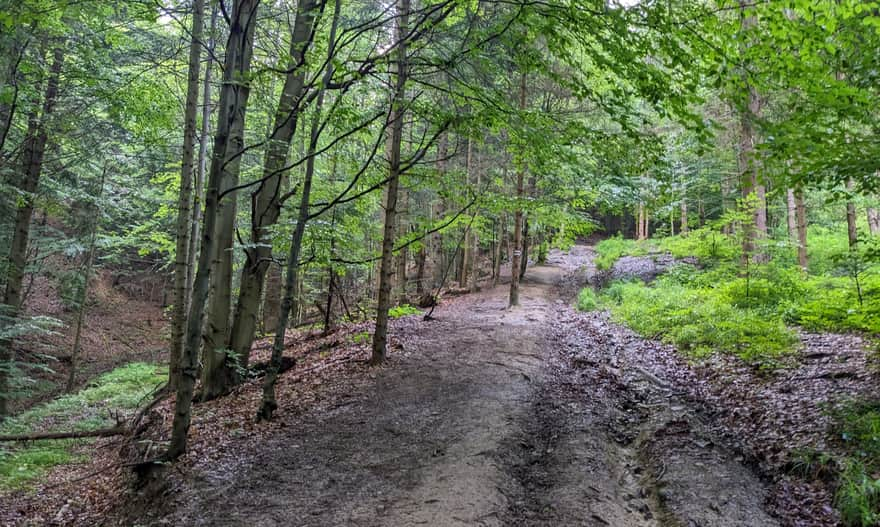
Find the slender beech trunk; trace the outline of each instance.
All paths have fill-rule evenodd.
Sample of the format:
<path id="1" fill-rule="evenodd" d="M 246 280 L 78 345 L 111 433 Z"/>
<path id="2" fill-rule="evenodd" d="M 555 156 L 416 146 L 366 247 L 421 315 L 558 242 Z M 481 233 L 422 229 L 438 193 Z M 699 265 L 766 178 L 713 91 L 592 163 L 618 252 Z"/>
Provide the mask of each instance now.
<path id="1" fill-rule="evenodd" d="M 472 252 L 472 245 L 473 231 L 470 229 L 466 229 L 465 236 L 462 246 L 461 256 L 458 280 L 460 288 L 467 288 L 469 284 L 469 277 L 471 270 L 473 257 Z M 472 140 L 468 137 L 466 151 L 465 176 L 465 186 L 470 185 L 473 168 L 472 167 Z"/>
<path id="2" fill-rule="evenodd" d="M 407 289 L 407 279 L 406 272 L 407 266 L 408 252 L 406 248 L 401 248 L 395 258 L 395 281 L 397 289 L 397 305 L 408 304 Z M 397 225 L 396 232 L 400 235 L 405 235 L 408 230 L 408 224 L 405 211 L 408 209 L 408 202 L 409 194 L 406 188 L 400 186 L 399 191 L 398 204 Z"/>
<path id="3" fill-rule="evenodd" d="M 286 330 L 290 314 L 299 307 L 295 305 L 301 277 L 299 259 L 306 226 L 309 219 L 310 196 L 312 187 L 318 142 L 321 131 L 320 125 L 325 94 L 333 75 L 332 59 L 335 53 L 335 40 L 340 16 L 341 0 L 335 0 L 333 19 L 331 27 L 327 63 L 319 93 L 316 99 L 313 117 L 310 130 L 308 148 L 296 224 L 291 237 L 287 261 L 284 290 L 274 336 L 270 364 L 264 379 L 262 399 L 260 407 L 257 412 L 257 420 L 271 420 L 278 406 L 276 398 L 275 389 L 283 355 Z"/>
<path id="4" fill-rule="evenodd" d="M 518 203 L 514 213 L 514 231 L 513 252 L 511 262 L 511 282 L 509 294 L 509 307 L 511 307 L 519 305 L 519 298 L 520 270 L 522 258 L 523 228 L 523 212 L 521 203 Z M 524 182 L 526 167 L 525 160 L 521 159 L 517 172 L 516 181 L 516 194 L 518 200 L 522 200 L 524 196 Z M 519 104 L 521 112 L 526 109 L 527 85 L 527 73 L 522 73 L 520 83 L 520 99 Z"/>
<path id="5" fill-rule="evenodd" d="M 689 231 L 688 216 L 688 206 L 686 196 L 683 195 L 681 199 L 680 206 L 680 212 L 681 216 L 680 221 L 680 231 L 682 235 L 686 235 Z"/>
<path id="6" fill-rule="evenodd" d="M 218 5 L 215 1 L 212 7 L 210 27 L 208 38 L 208 56 L 206 62 L 203 83 L 201 124 L 198 159 L 194 183 L 191 228 L 188 251 L 186 312 L 188 313 L 191 305 L 191 295 L 201 235 L 202 207 L 204 200 L 204 184 L 207 171 L 208 155 L 208 143 L 210 139 L 210 129 L 212 109 L 212 80 L 218 16 Z"/>
<path id="7" fill-rule="evenodd" d="M 100 204 L 96 203 L 93 207 L 91 220 L 87 258 L 83 270 L 83 287 L 80 293 L 74 340 L 65 391 L 70 394 L 74 387 L 79 355 L 81 350 L 81 338 L 88 296 L 89 284 L 93 269 L 96 249 L 97 232 L 100 224 Z M 103 194 L 107 169 L 106 164 L 102 171 L 96 200 L 100 200 Z"/>
<path id="8" fill-rule="evenodd" d="M 388 312 L 390 308 L 393 267 L 393 246 L 395 239 L 395 229 L 397 210 L 397 203 L 401 166 L 401 147 L 404 122 L 406 81 L 408 72 L 406 38 L 408 31 L 410 0 L 397 0 L 396 39 L 398 41 L 395 73 L 396 83 L 392 99 L 390 116 L 391 132 L 389 154 L 389 177 L 385 194 L 384 213 L 384 224 L 380 263 L 376 321 L 372 345 L 371 364 L 377 365 L 385 361 L 387 351 Z"/>
<path id="9" fill-rule="evenodd" d="M 857 216 L 855 203 L 853 202 L 851 197 L 848 197 L 846 203 L 846 214 L 847 226 L 848 242 L 851 249 L 856 247 L 858 243 Z M 852 192 L 854 188 L 854 183 L 851 179 L 847 181 L 846 186 L 848 193 Z"/>
<path id="10" fill-rule="evenodd" d="M 9 63 L 5 73 L 6 78 L 0 88 L 7 86 L 12 90 L 11 96 L 3 97 L 0 103 L 0 163 L 4 158 L 3 152 L 17 109 L 20 90 L 19 86 L 20 66 L 25 54 L 29 42 L 20 43 L 16 37 L 12 37 L 12 46 L 8 49 L 1 49 Z"/>
<path id="11" fill-rule="evenodd" d="M 786 190 L 787 212 L 787 222 L 789 237 L 790 240 L 796 243 L 798 238 L 797 223 L 797 210 L 795 194 L 795 190 L 791 188 Z"/>
<path id="12" fill-rule="evenodd" d="M 873 236 L 880 235 L 880 210 L 875 207 L 867 207 L 866 211 L 867 221 L 868 221 L 869 233 Z"/>
<path id="13" fill-rule="evenodd" d="M 212 315 L 208 322 L 210 334 L 207 342 L 213 345 L 206 348 L 202 380 L 202 400 L 210 400 L 226 393 L 240 381 L 239 370 L 248 366 L 250 351 L 255 337 L 265 277 L 271 261 L 271 242 L 268 238 L 269 229 L 277 222 L 281 207 L 280 198 L 290 146 L 297 125 L 305 85 L 306 53 L 314 38 L 314 22 L 326 2 L 315 0 L 300 2 L 291 37 L 289 73 L 285 79 L 272 133 L 268 140 L 263 172 L 263 182 L 252 195 L 251 248 L 245 251 L 246 260 L 242 269 L 238 297 L 231 326 L 229 314 L 232 305 L 231 288 L 233 255 L 232 250 L 232 223 L 235 217 L 234 207 L 230 207 L 221 231 L 228 234 L 218 246 L 218 270 L 214 272 L 223 294 L 213 296 Z"/>
<path id="14" fill-rule="evenodd" d="M 469 287 L 471 291 L 479 291 L 479 234 L 474 227 L 471 231 L 471 262 L 470 266 L 471 270 L 471 281 Z M 475 192 L 479 192 L 481 181 L 480 167 L 478 154 L 476 153 L 472 168 L 474 175 L 472 179 L 475 187 Z M 478 215 L 477 211 L 474 212 L 474 219 Z"/>
<path id="15" fill-rule="evenodd" d="M 494 246 L 493 271 L 492 276 L 492 287 L 495 288 L 497 286 L 500 279 L 500 272 L 502 252 L 502 243 L 506 235 L 506 228 L 507 218 L 506 214 L 502 214 L 501 218 L 497 226 L 497 237 Z M 506 172 L 502 178 L 506 180 Z"/>
<path id="16" fill-rule="evenodd" d="M 807 225 L 806 210 L 803 190 L 799 188 L 794 192 L 795 203 L 796 211 L 795 209 L 798 248 L 798 263 L 802 269 L 807 270 L 808 266 L 807 241 Z"/>
<path id="17" fill-rule="evenodd" d="M 193 0 L 193 9 L 186 98 L 185 102 L 182 158 L 176 229 L 176 245 L 174 271 L 174 296 L 171 329 L 171 343 L 169 357 L 169 376 L 168 385 L 171 390 L 176 389 L 180 373 L 180 359 L 186 322 L 186 310 L 188 291 L 189 256 L 192 213 L 191 209 L 193 189 L 193 173 L 195 158 L 196 117 L 198 105 L 204 10 L 204 0 Z"/>
<path id="18" fill-rule="evenodd" d="M 439 230 L 431 235 L 431 249 L 432 253 L 431 258 L 433 274 L 432 275 L 432 287 L 440 287 L 442 284 L 443 276 L 446 266 L 446 262 L 443 244 L 443 240 L 441 232 Z M 437 173 L 439 181 L 445 181 L 447 172 L 448 140 L 448 132 L 443 132 L 438 140 L 438 150 Z M 433 221 L 438 222 L 442 219 L 444 212 L 444 203 L 442 197 L 438 196 L 434 201 L 432 205 L 432 217 Z"/>
<path id="19" fill-rule="evenodd" d="M 236 0 L 231 7 L 223 80 L 220 91 L 219 109 L 206 197 L 203 229 L 198 265 L 194 280 L 191 306 L 187 321 L 186 338 L 180 363 L 181 368 L 176 397 L 171 439 L 165 457 L 168 461 L 176 459 L 186 451 L 187 437 L 190 426 L 192 400 L 198 372 L 198 358 L 202 333 L 202 320 L 209 291 L 211 274 L 211 263 L 215 247 L 215 235 L 221 186 L 227 179 L 226 171 L 238 171 L 238 162 L 243 146 L 243 136 L 249 92 L 249 78 L 257 11 L 259 0 Z M 223 200 L 235 199 L 233 195 L 226 195 Z"/>
<path id="20" fill-rule="evenodd" d="M 18 316 L 22 301 L 22 288 L 25 271 L 31 219 L 33 215 L 35 195 L 39 186 L 48 136 L 47 122 L 54 111 L 58 96 L 60 75 L 64 59 L 64 49 L 60 46 L 54 50 L 43 101 L 41 117 L 34 114 L 30 118 L 22 155 L 22 173 L 19 179 L 18 189 L 20 193 L 14 223 L 12 240 L 10 246 L 7 268 L 6 287 L 3 299 L 5 313 L 0 314 L 0 331 Z M 9 411 L 9 375 L 15 361 L 12 341 L 0 339 L 0 420 L 6 417 Z"/>

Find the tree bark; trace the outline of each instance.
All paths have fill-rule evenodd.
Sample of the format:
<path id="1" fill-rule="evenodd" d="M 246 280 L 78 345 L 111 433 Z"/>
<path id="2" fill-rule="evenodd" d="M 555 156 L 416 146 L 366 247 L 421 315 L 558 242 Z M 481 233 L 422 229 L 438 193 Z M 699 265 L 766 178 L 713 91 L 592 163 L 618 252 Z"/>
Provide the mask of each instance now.
<path id="1" fill-rule="evenodd" d="M 680 212 L 681 216 L 680 221 L 680 233 L 683 235 L 687 235 L 689 231 L 688 216 L 688 207 L 687 200 L 685 195 L 683 195 L 680 202 Z"/>
<path id="2" fill-rule="evenodd" d="M 12 323 L 21 309 L 22 297 L 22 287 L 26 263 L 31 220 L 33 215 L 35 195 L 39 186 L 48 136 L 47 121 L 54 111 L 58 96 L 60 76 L 64 59 L 64 51 L 61 46 L 54 50 L 42 106 L 42 115 L 33 114 L 30 118 L 22 156 L 22 174 L 17 187 L 21 194 L 16 212 L 7 266 L 6 287 L 3 299 L 6 311 L 0 319 L 0 330 Z M 9 340 L 0 340 L 0 363 L 5 366 L 0 368 L 0 420 L 5 418 L 9 411 L 9 375 L 15 360 L 12 344 Z"/>
<path id="3" fill-rule="evenodd" d="M 375 329 L 372 343 L 371 364 L 378 365 L 385 361 L 387 353 L 388 312 L 391 304 L 391 290 L 393 270 L 393 246 L 395 239 L 395 229 L 397 210 L 397 202 L 401 168 L 401 146 L 404 123 L 406 84 L 408 71 L 406 38 L 408 31 L 410 0 L 397 0 L 396 33 L 397 46 L 396 69 L 395 74 L 396 82 L 391 104 L 390 120 L 391 126 L 389 157 L 390 172 L 385 194 L 384 213 L 384 224 L 379 275 L 379 286 Z"/>
<path id="4" fill-rule="evenodd" d="M 804 202 L 803 190 L 799 188 L 794 192 L 795 202 L 795 210 L 798 250 L 798 261 L 801 268 L 807 271 L 808 267 L 807 240 L 807 223 L 805 201 Z"/>
<path id="5" fill-rule="evenodd" d="M 305 86 L 306 54 L 314 38 L 315 21 L 325 5 L 324 1 L 308 0 L 300 3 L 291 36 L 289 73 L 285 79 L 272 133 L 268 140 L 262 183 L 252 197 L 251 243 L 253 247 L 245 250 L 246 260 L 241 272 L 239 294 L 230 329 L 229 322 L 229 311 L 231 307 L 231 295 L 215 295 L 209 327 L 213 333 L 207 342 L 214 342 L 214 347 L 207 348 L 202 378 L 202 400 L 209 400 L 225 394 L 241 380 L 239 370 L 247 367 L 251 348 L 255 337 L 266 272 L 270 265 L 272 249 L 268 233 L 279 217 L 281 206 L 280 200 L 288 154 L 298 121 Z M 220 246 L 223 250 L 218 275 L 225 291 L 232 278 L 232 224 L 235 210 L 231 210 L 224 229 L 229 235 Z"/>
<path id="6" fill-rule="evenodd" d="M 867 219 L 869 228 L 869 233 L 873 236 L 880 235 L 880 210 L 875 207 L 868 207 L 866 210 Z"/>
<path id="7" fill-rule="evenodd" d="M 848 244 L 851 249 L 856 247 L 858 243 L 857 216 L 855 204 L 849 196 L 846 202 L 846 216 L 847 224 Z M 852 179 L 849 179 L 846 184 L 846 188 L 849 194 L 854 190 L 854 183 Z"/>
<path id="8" fill-rule="evenodd" d="M 750 259 L 756 262 L 766 262 L 768 257 L 759 246 L 759 240 L 767 238 L 766 188 L 760 183 L 759 160 L 755 149 L 757 136 L 753 121 L 760 115 L 762 103 L 756 88 L 752 85 L 744 71 L 743 80 L 747 94 L 746 104 L 740 114 L 740 146 L 738 159 L 741 189 L 744 204 L 751 213 L 751 225 L 743 225 L 744 233 L 742 245 L 742 257 L 744 261 Z M 744 16 L 747 5 L 746 0 L 740 0 L 740 6 L 743 13 L 741 22 L 742 34 L 747 34 L 757 23 L 756 16 Z"/>
<path id="9" fill-rule="evenodd" d="M 253 50 L 253 41 L 259 0 L 236 0 L 232 6 L 226 50 L 225 64 L 219 102 L 219 110 L 207 190 L 201 246 L 198 265 L 194 280 L 191 308 L 187 320 L 186 340 L 181 357 L 181 369 L 177 392 L 170 444 L 164 458 L 168 460 L 178 459 L 186 450 L 187 438 L 191 420 L 191 408 L 194 388 L 198 374 L 198 355 L 202 333 L 202 320 L 209 291 L 211 272 L 211 262 L 215 248 L 215 233 L 221 184 L 228 179 L 225 172 L 238 169 L 237 161 L 243 148 L 243 135 L 249 92 L 248 81 Z M 232 195 L 223 199 L 235 199 Z"/>
<path id="10" fill-rule="evenodd" d="M 523 214 L 522 205 L 518 202 L 514 214 L 514 234 L 513 253 L 511 263 L 511 282 L 509 294 L 509 307 L 511 307 L 519 305 L 519 296 L 520 270 L 522 258 L 523 228 Z M 521 159 L 517 172 L 516 182 L 516 194 L 518 200 L 522 200 L 524 196 L 524 182 L 526 167 L 525 159 Z M 521 112 L 526 109 L 527 86 L 527 73 L 521 74 L 520 89 L 520 99 L 519 104 Z"/>
<path id="11" fill-rule="evenodd" d="M 332 58 L 335 53 L 335 38 L 340 16 L 340 0 L 336 0 L 330 34 L 327 65 L 322 81 L 321 90 L 317 97 L 309 137 L 308 149 L 306 153 L 307 158 L 301 193 L 296 225 L 292 234 L 288 256 L 284 292 L 276 325 L 270 362 L 264 379 L 261 405 L 257 412 L 257 420 L 271 420 L 278 406 L 275 391 L 275 387 L 281 366 L 287 325 L 292 311 L 296 309 L 297 292 L 301 278 L 299 274 L 300 268 L 299 259 L 306 226 L 309 218 L 310 197 L 315 166 L 317 146 L 321 130 L 321 114 L 327 87 L 332 79 L 334 69 Z"/>
<path id="12" fill-rule="evenodd" d="M 184 115 L 184 127 L 181 170 L 176 229 L 176 243 L 174 273 L 174 296 L 171 327 L 171 338 L 169 358 L 169 376 L 168 385 L 171 390 L 176 389 L 180 373 L 180 359 L 186 322 L 186 308 L 188 296 L 188 280 L 190 260 L 189 256 L 192 213 L 193 175 L 195 152 L 196 121 L 199 92 L 200 66 L 204 17 L 204 0 L 193 0 L 193 7 L 191 37 L 189 56 L 187 88 Z"/>
<path id="13" fill-rule="evenodd" d="M 795 190 L 791 188 L 786 190 L 787 210 L 787 219 L 788 231 L 790 240 L 796 242 L 798 238 L 797 217 L 797 208 L 795 194 Z"/>
<path id="14" fill-rule="evenodd" d="M 206 63 L 203 83 L 201 124 L 198 159 L 194 185 L 191 227 L 188 252 L 186 313 L 188 313 L 191 305 L 191 296 L 201 234 L 202 207 L 204 200 L 204 184 L 207 171 L 208 155 L 208 144 L 210 137 L 210 129 L 212 109 L 212 80 L 218 16 L 218 6 L 215 2 L 212 7 L 210 27 L 210 32 L 208 36 L 208 59 Z"/>

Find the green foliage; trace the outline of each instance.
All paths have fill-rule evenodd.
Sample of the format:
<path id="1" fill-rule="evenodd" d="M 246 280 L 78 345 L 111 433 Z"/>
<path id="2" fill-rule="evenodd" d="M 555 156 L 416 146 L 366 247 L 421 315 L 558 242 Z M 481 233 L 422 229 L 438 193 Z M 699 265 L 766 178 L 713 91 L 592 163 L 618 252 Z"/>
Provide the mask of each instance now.
<path id="1" fill-rule="evenodd" d="M 100 376 L 87 387 L 76 394 L 66 395 L 47 403 L 38 406 L 4 422 L 0 427 L 0 435 L 17 434 L 32 432 L 75 430 L 89 430 L 114 425 L 110 418 L 110 412 L 135 409 L 153 391 L 164 382 L 166 375 L 165 368 L 143 363 L 132 363 Z M 0 489 L 12 489 L 26 487 L 30 481 L 41 476 L 51 467 L 78 459 L 75 449 L 77 442 L 73 440 L 34 441 L 26 444 L 4 444 L 0 449 Z"/>
<path id="2" fill-rule="evenodd" d="M 835 496 L 835 504 L 845 525 L 865 527 L 877 525 L 880 520 L 880 479 L 876 476 L 880 467 L 880 402 L 850 402 L 835 411 L 836 431 L 846 447 L 849 456 L 842 461 L 843 469 L 840 474 L 839 486 Z"/>
<path id="3" fill-rule="evenodd" d="M 647 251 L 644 245 L 635 240 L 625 239 L 619 235 L 599 242 L 595 247 L 597 255 L 593 262 L 598 270 L 609 270 L 619 258 L 626 255 L 633 256 L 646 254 Z"/>
<path id="4" fill-rule="evenodd" d="M 746 361 L 769 367 L 774 366 L 780 357 L 792 351 L 797 338 L 784 325 L 779 317 L 768 317 L 757 310 L 737 307 L 723 291 L 717 289 L 688 287 L 669 279 L 661 278 L 651 287 L 638 282 L 613 284 L 606 295 L 614 317 L 644 336 L 656 338 L 675 345 L 683 352 L 693 357 L 704 357 L 716 351 L 731 353 Z"/>
<path id="5" fill-rule="evenodd" d="M 586 312 L 593 311 L 599 308 L 599 299 L 594 290 L 588 287 L 581 290 L 578 295 L 576 303 L 576 307 L 579 311 Z"/>
<path id="6" fill-rule="evenodd" d="M 395 306 L 389 309 L 389 318 L 400 318 L 408 316 L 417 315 L 423 314 L 419 308 L 412 306 L 408 304 L 401 305 Z"/>

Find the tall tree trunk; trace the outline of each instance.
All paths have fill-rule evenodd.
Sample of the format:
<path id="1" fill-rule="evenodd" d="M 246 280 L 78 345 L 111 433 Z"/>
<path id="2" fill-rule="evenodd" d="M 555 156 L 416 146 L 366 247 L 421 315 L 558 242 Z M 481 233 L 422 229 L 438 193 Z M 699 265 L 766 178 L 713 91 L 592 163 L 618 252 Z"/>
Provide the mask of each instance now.
<path id="1" fill-rule="evenodd" d="M 278 406 L 276 398 L 275 389 L 283 355 L 286 330 L 291 312 L 298 308 L 297 296 L 301 278 L 299 259 L 306 226 L 309 219 L 310 197 L 315 166 L 317 148 L 321 130 L 322 111 L 326 90 L 333 76 L 333 59 L 335 52 L 335 40 L 340 16 L 341 0 L 335 0 L 333 19 L 330 32 L 330 45 L 328 51 L 328 58 L 319 93 L 316 100 L 313 118 L 311 125 L 305 168 L 296 225 L 291 237 L 287 263 L 284 292 L 276 325 L 270 364 L 264 380 L 261 404 L 257 412 L 257 420 L 271 420 Z"/>
<path id="2" fill-rule="evenodd" d="M 406 39 L 409 29 L 410 0 L 397 0 L 396 33 L 395 37 L 398 42 L 396 57 L 396 83 L 392 100 L 390 116 L 391 130 L 389 158 L 390 172 L 385 194 L 384 213 L 384 226 L 379 274 L 379 285 L 376 320 L 372 346 L 371 364 L 378 365 L 385 361 L 387 352 L 388 313 L 391 302 L 391 286 L 393 271 L 393 250 L 397 209 L 397 203 L 401 166 L 401 146 L 404 123 L 405 103 L 405 91 L 408 72 Z"/>
<path id="3" fill-rule="evenodd" d="M 479 266 L 479 235 L 478 231 L 475 227 L 471 229 L 471 262 L 470 266 L 471 270 L 471 277 L 470 290 L 475 292 L 480 290 L 479 281 L 479 275 L 480 271 Z M 472 179 L 475 187 L 475 192 L 480 193 L 481 177 L 481 171 L 479 153 L 474 156 L 474 161 L 472 165 L 473 175 Z M 477 210 L 474 214 L 474 220 L 477 216 Z"/>
<path id="4" fill-rule="evenodd" d="M 408 303 L 407 290 L 407 278 L 406 274 L 407 266 L 408 252 L 405 247 L 399 250 L 395 258 L 395 281 L 397 289 L 397 304 L 403 305 Z M 405 212 L 408 207 L 408 191 L 403 187 L 399 188 L 397 223 L 397 231 L 398 235 L 405 235 L 408 230 L 408 225 Z"/>
<path id="5" fill-rule="evenodd" d="M 191 209 L 193 189 L 193 174 L 195 155 L 194 149 L 196 132 L 196 122 L 199 91 L 200 68 L 203 28 L 204 0 L 193 0 L 193 10 L 187 86 L 184 116 L 184 130 L 180 182 L 176 228 L 176 245 L 174 271 L 174 296 L 171 326 L 171 338 L 169 358 L 169 388 L 175 391 L 180 374 L 180 359 L 186 322 L 186 309 L 188 294 L 188 277 L 190 261 L 189 257 L 191 226 Z"/>
<path id="6" fill-rule="evenodd" d="M 19 86 L 20 66 L 28 46 L 28 40 L 22 43 L 14 35 L 11 39 L 12 45 L 8 48 L 0 49 L 8 63 L 5 73 L 6 77 L 0 87 L 0 94 L 4 95 L 0 100 L 0 165 L 4 159 L 4 149 L 17 109 L 20 90 Z M 11 96 L 5 92 L 11 90 Z"/>
<path id="7" fill-rule="evenodd" d="M 202 320 L 209 291 L 211 272 L 211 262 L 215 249 L 215 234 L 221 185 L 229 179 L 225 172 L 238 170 L 238 162 L 243 146 L 243 136 L 249 92 L 248 80 L 253 50 L 253 42 L 259 0 L 236 0 L 232 6 L 226 50 L 225 64 L 220 92 L 219 109 L 206 197 L 203 229 L 198 265 L 194 280 L 191 306 L 187 321 L 186 339 L 180 363 L 181 369 L 176 398 L 171 438 L 165 459 L 175 460 L 186 451 L 187 437 L 191 420 L 191 408 L 195 384 L 198 374 L 198 355 L 202 333 Z M 222 199 L 235 199 L 230 194 Z"/>
<path id="8" fill-rule="evenodd" d="M 880 210 L 875 207 L 867 207 L 866 211 L 867 221 L 868 221 L 869 233 L 873 236 L 880 235 Z"/>
<path id="9" fill-rule="evenodd" d="M 687 200 L 685 195 L 683 195 L 680 202 L 680 233 L 683 235 L 687 235 L 689 231 L 688 218 L 688 207 Z"/>
<path id="10" fill-rule="evenodd" d="M 506 228 L 507 218 L 503 212 L 496 229 L 496 238 L 493 249 L 494 250 L 492 280 L 492 286 L 493 290 L 497 286 L 500 279 L 500 271 L 502 256 L 502 243 L 506 235 Z"/>
<path id="11" fill-rule="evenodd" d="M 846 204 L 846 214 L 847 226 L 848 242 L 851 249 L 856 247 L 858 243 L 857 216 L 855 204 L 850 195 L 847 199 Z M 849 179 L 846 184 L 847 193 L 852 193 L 854 187 L 854 183 L 852 179 Z"/>
<path id="12" fill-rule="evenodd" d="M 514 215 L 514 232 L 513 253 L 511 261 L 511 282 L 509 294 L 509 305 L 510 307 L 519 305 L 519 297 L 520 271 L 521 263 L 523 256 L 522 252 L 523 236 L 523 212 L 521 203 L 517 203 Z M 524 182 L 526 167 L 525 160 L 520 160 L 520 166 L 518 167 L 516 179 L 516 194 L 518 200 L 522 200 L 524 196 Z M 527 74 L 522 72 L 520 83 L 520 98 L 519 105 L 522 112 L 526 109 L 527 85 Z"/>
<path id="13" fill-rule="evenodd" d="M 89 284 L 93 270 L 96 247 L 97 232 L 100 224 L 100 213 L 101 207 L 100 203 L 96 203 L 93 207 L 91 220 L 87 258 L 83 267 L 83 287 L 80 293 L 74 339 L 65 391 L 70 394 L 74 387 L 79 355 L 81 350 L 81 338 L 88 296 Z M 97 197 L 98 202 L 102 198 L 107 170 L 106 165 L 102 170 Z"/>
<path id="14" fill-rule="evenodd" d="M 795 204 L 795 210 L 798 252 L 798 263 L 802 269 L 807 270 L 808 266 L 807 241 L 807 224 L 806 211 L 803 190 L 799 188 L 794 192 Z"/>
<path id="15" fill-rule="evenodd" d="M 0 317 L 0 330 L 12 323 L 18 315 L 22 301 L 22 287 L 26 264 L 31 221 L 33 214 L 35 197 L 42 173 L 44 156 L 48 137 L 47 122 L 54 111 L 58 96 L 60 76 L 64 59 L 64 50 L 60 46 L 55 49 L 44 96 L 41 116 L 34 115 L 30 118 L 22 156 L 22 173 L 17 186 L 20 193 L 15 219 L 7 266 L 6 287 L 3 299 L 5 312 Z M 9 411 L 9 375 L 15 361 L 12 342 L 8 340 L 0 340 L 0 402 L 0 420 L 6 417 Z"/>
<path id="16" fill-rule="evenodd" d="M 469 284 L 469 277 L 472 270 L 473 256 L 472 251 L 473 247 L 473 229 L 466 229 L 465 236 L 462 247 L 460 273 L 458 279 L 460 288 L 467 288 Z M 465 174 L 465 187 L 471 184 L 472 170 L 473 172 L 472 161 L 472 140 L 468 137 L 466 149 Z"/>
<path id="17" fill-rule="evenodd" d="M 444 255 L 443 240 L 442 233 L 438 229 L 431 237 L 431 247 L 432 287 L 441 287 L 446 266 L 446 259 Z M 437 169 L 439 181 L 445 181 L 447 173 L 448 139 L 448 133 L 443 131 L 438 140 L 438 154 Z M 444 212 L 444 205 L 442 197 L 438 195 L 432 203 L 432 218 L 434 222 L 438 222 L 442 219 Z"/>
<path id="18" fill-rule="evenodd" d="M 789 237 L 790 240 L 797 242 L 798 237 L 797 222 L 797 208 L 795 194 L 795 190 L 792 188 L 788 188 L 786 192 L 787 208 L 787 222 Z"/>
<path id="19" fill-rule="evenodd" d="M 744 225 L 744 234 L 742 248 L 744 261 L 750 259 L 756 262 L 766 262 L 768 257 L 759 246 L 760 240 L 765 239 L 767 235 L 767 214 L 765 188 L 760 182 L 759 163 L 756 151 L 757 135 L 754 125 L 755 119 L 760 115 L 762 103 L 756 88 L 751 83 L 744 72 L 743 77 L 747 94 L 746 104 L 740 114 L 740 146 L 738 159 L 739 165 L 741 190 L 744 204 L 751 213 L 751 225 Z M 756 16 L 746 16 L 747 0 L 740 0 L 742 15 L 741 27 L 744 35 L 751 31 L 757 23 Z"/>
<path id="20" fill-rule="evenodd" d="M 231 294 L 214 295 L 209 328 L 212 332 L 207 341 L 215 345 L 206 348 L 202 382 L 202 400 L 208 400 L 224 394 L 240 381 L 239 370 L 248 366 L 250 352 L 256 333 L 260 305 L 266 273 L 271 261 L 271 242 L 268 238 L 268 231 L 277 222 L 281 208 L 280 197 L 290 147 L 301 109 L 301 100 L 305 89 L 306 53 L 314 38 L 315 21 L 325 5 L 323 1 L 309 0 L 300 3 L 291 36 L 289 73 L 285 79 L 272 133 L 268 140 L 262 183 L 252 196 L 251 247 L 245 251 L 246 260 L 242 269 L 238 297 L 231 328 L 229 324 L 229 312 L 231 305 Z M 231 209 L 222 230 L 229 235 L 218 248 L 220 268 L 216 275 L 225 292 L 232 279 L 232 224 L 235 212 Z"/>
<path id="21" fill-rule="evenodd" d="M 218 16 L 218 3 L 213 3 L 211 15 L 210 30 L 208 37 L 208 59 L 206 63 L 203 83 L 201 124 L 198 159 L 194 184 L 191 229 L 189 240 L 187 275 L 187 294 L 186 311 L 188 314 L 191 304 L 191 295 L 201 235 L 202 207 L 204 200 L 204 184 L 207 171 L 208 155 L 208 145 L 210 137 L 210 126 L 213 107 L 212 102 L 212 80 Z"/>

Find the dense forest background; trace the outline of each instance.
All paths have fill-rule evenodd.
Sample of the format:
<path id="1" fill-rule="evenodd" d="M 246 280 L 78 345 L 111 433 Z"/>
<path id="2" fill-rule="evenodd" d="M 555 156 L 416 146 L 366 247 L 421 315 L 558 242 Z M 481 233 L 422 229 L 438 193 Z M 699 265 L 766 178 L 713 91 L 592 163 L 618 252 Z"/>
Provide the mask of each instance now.
<path id="1" fill-rule="evenodd" d="M 270 421 L 278 407 L 276 381 L 295 362 L 284 354 L 292 328 L 329 333 L 341 325 L 374 322 L 366 337 L 374 366 L 387 359 L 389 319 L 420 313 L 451 296 L 509 283 L 509 305 L 519 304 L 519 280 L 529 264 L 543 262 L 549 251 L 600 240 L 595 265 L 608 276 L 581 294 L 578 303 L 585 310 L 601 308 L 645 336 L 665 339 L 693 358 L 727 352 L 761 370 L 779 368 L 796 346 L 795 330 L 880 334 L 880 143 L 877 139 L 880 63 L 880 2 L 856 0 L 821 1 L 341 0 L 138 0 L 126 1 L 0 0 L 0 279 L 0 418 L 4 435 L 45 432 L 46 401 L 59 407 L 103 400 L 113 410 L 137 408 L 173 395 L 176 404 L 166 441 L 149 458 L 171 463 L 186 452 L 193 404 L 224 397 L 244 382 L 260 382 L 262 397 L 252 417 Z M 880 518 L 878 407 L 859 403 L 845 417 L 862 431 L 837 473 L 844 474 L 838 506 L 849 524 L 872 525 Z M 40 447 L 0 447 L 0 473 L 11 489 L 65 458 L 64 446 Z M 613 279 L 618 259 L 661 254 L 700 265 L 671 273 L 652 285 Z M 115 433 L 123 423 L 106 419 L 103 406 L 80 421 L 61 420 L 54 428 Z M 80 395 L 107 384 L 108 395 Z"/>

